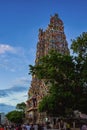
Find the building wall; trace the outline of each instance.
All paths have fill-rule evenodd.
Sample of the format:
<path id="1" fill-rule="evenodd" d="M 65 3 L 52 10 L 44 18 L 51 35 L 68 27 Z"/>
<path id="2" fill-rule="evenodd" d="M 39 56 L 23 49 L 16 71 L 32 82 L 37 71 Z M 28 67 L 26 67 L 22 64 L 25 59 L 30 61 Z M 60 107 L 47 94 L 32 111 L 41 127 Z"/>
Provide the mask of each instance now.
<path id="1" fill-rule="evenodd" d="M 4 124 L 5 122 L 5 114 L 4 113 L 0 113 L 0 124 Z"/>

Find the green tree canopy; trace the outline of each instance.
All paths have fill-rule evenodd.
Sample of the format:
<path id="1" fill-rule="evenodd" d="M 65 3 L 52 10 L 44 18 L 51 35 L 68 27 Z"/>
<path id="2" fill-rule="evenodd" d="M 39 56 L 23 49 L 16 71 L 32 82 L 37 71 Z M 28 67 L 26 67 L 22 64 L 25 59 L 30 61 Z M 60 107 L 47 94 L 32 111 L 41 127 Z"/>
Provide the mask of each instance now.
<path id="1" fill-rule="evenodd" d="M 54 115 L 66 115 L 68 110 L 77 110 L 87 113 L 87 109 L 86 111 L 87 105 L 86 106 L 87 98 L 87 68 L 86 70 L 87 62 L 87 54 L 86 56 L 87 51 L 86 49 L 87 33 L 83 33 L 80 37 L 77 37 L 77 39 L 72 41 L 72 43 L 71 48 L 74 50 L 72 51 L 78 55 L 71 55 L 73 56 L 67 55 L 62 55 L 55 51 L 52 51 L 47 55 L 41 58 L 37 64 L 35 64 L 35 66 L 30 65 L 30 74 L 35 75 L 40 79 L 44 79 L 45 82 L 49 89 L 49 94 L 44 97 L 41 102 L 39 106 L 39 110 L 41 111 L 45 111 L 50 114 L 50 113 Z M 84 54 L 83 52 L 84 49 Z"/>
<path id="2" fill-rule="evenodd" d="M 41 60 L 40 58 L 39 64 L 38 64 L 34 66 L 30 66 L 30 69 L 31 73 L 37 75 L 39 79 L 44 79 L 45 83 L 48 85 L 49 89 L 49 95 L 45 96 L 39 106 L 39 110 L 42 111 L 47 111 L 48 114 L 52 113 L 54 115 L 60 115 L 65 114 L 66 109 L 72 108 L 72 102 L 73 104 L 75 99 L 74 94 L 74 88 L 72 87 L 74 75 L 75 74 L 74 69 L 74 64 L 73 59 L 72 57 L 68 55 L 64 55 L 60 54 L 55 51 L 51 51 L 47 56 L 44 56 Z"/>
<path id="3" fill-rule="evenodd" d="M 22 103 L 18 103 L 16 106 L 16 109 L 19 110 L 23 111 L 24 113 L 26 106 L 26 105 L 23 101 Z"/>
<path id="4" fill-rule="evenodd" d="M 71 49 L 73 50 L 75 62 L 76 79 L 77 80 L 76 85 L 77 85 L 80 90 L 81 88 L 82 97 L 79 98 L 79 102 L 80 102 L 78 106 L 80 110 L 81 111 L 87 114 L 87 109 L 86 111 L 87 105 L 86 106 L 87 102 L 86 104 L 87 100 L 87 32 L 83 32 L 82 34 L 75 39 L 72 40 L 72 42 Z"/>
<path id="5" fill-rule="evenodd" d="M 18 103 L 16 106 L 16 108 L 17 110 L 12 111 L 7 114 L 6 115 L 6 116 L 8 119 L 9 120 L 12 122 L 17 123 L 22 123 L 25 117 L 25 111 L 26 105 L 23 101 L 22 103 Z"/>
<path id="6" fill-rule="evenodd" d="M 72 40 L 72 43 L 71 48 L 75 54 L 76 53 L 79 57 L 80 56 L 84 58 L 87 57 L 87 32 L 83 32 L 82 34 L 75 39 Z"/>
<path id="7" fill-rule="evenodd" d="M 22 111 L 18 111 L 14 110 L 15 111 L 12 111 L 7 114 L 6 115 L 6 116 L 8 119 L 10 121 L 17 124 L 19 123 L 23 123 L 23 115 Z"/>

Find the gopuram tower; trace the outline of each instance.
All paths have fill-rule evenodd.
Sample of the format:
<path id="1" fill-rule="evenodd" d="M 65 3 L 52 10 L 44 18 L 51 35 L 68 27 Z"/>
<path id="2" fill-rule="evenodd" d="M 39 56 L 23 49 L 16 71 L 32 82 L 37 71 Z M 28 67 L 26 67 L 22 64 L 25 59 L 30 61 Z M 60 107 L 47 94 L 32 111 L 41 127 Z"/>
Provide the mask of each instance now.
<path id="1" fill-rule="evenodd" d="M 56 13 L 54 16 L 51 16 L 50 21 L 50 23 L 49 23 L 47 28 L 44 32 L 43 29 L 39 29 L 38 41 L 37 46 L 37 50 L 36 55 L 35 64 L 37 64 L 39 59 L 44 56 L 48 54 L 49 50 L 54 49 L 63 54 L 69 54 L 68 44 L 66 40 L 66 37 L 64 33 L 64 26 L 62 21 Z M 33 76 L 32 77 L 31 85 L 28 92 L 27 108 L 26 117 L 28 121 L 34 123 L 32 122 L 36 123 L 40 119 L 40 115 L 38 111 L 38 105 L 40 101 L 41 101 L 45 94 L 46 96 L 48 89 L 43 80 L 39 80 L 35 75 Z"/>

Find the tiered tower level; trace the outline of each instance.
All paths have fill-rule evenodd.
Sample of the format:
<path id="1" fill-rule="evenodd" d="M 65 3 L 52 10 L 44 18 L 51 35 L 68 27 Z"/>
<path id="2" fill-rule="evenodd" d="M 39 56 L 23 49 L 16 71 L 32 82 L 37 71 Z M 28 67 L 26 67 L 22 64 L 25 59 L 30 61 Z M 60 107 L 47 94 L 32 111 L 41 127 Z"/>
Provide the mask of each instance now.
<path id="1" fill-rule="evenodd" d="M 64 26 L 62 21 L 58 16 L 56 13 L 55 15 L 50 18 L 50 23 L 47 28 L 46 31 L 43 31 L 43 29 L 39 29 L 39 37 L 38 35 L 39 40 L 37 46 L 36 61 L 37 62 L 39 58 L 47 54 L 48 54 L 49 50 L 51 49 L 55 49 L 59 52 L 63 54 L 69 54 L 68 43 L 67 45 L 66 37 L 64 33 Z"/>
<path id="2" fill-rule="evenodd" d="M 46 30 L 44 32 L 43 29 L 39 29 L 39 31 L 37 47 L 36 57 L 35 64 L 37 64 L 39 59 L 44 56 L 48 54 L 49 50 L 53 49 L 58 51 L 59 52 L 63 54 L 69 54 L 68 44 L 66 40 L 66 37 L 64 33 L 64 26 L 62 21 L 58 16 L 58 14 L 53 15 L 55 16 L 51 16 L 49 25 L 48 26 Z M 28 116 L 29 116 L 33 118 L 33 113 L 34 115 L 36 110 L 37 111 L 38 104 L 43 97 L 45 95 L 46 95 L 48 90 L 46 85 L 45 85 L 43 80 L 39 80 L 36 76 L 33 76 L 32 79 L 31 86 L 28 93 L 28 102 L 27 100 L 28 106 L 28 110 L 27 108 Z M 37 112 L 36 115 L 37 117 Z"/>

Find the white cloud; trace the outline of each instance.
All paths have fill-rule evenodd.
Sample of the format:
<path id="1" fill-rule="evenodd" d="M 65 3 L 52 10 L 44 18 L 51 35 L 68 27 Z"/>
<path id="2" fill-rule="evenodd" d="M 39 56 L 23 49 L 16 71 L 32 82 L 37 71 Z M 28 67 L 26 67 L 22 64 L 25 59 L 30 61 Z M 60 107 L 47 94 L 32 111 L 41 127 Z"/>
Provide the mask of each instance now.
<path id="1" fill-rule="evenodd" d="M 0 44 L 0 54 L 5 54 L 3 53 L 9 52 L 14 53 L 15 51 L 15 50 L 12 46 L 5 44 Z"/>
<path id="2" fill-rule="evenodd" d="M 12 72 L 18 71 L 22 71 L 23 70 L 27 67 L 28 67 L 28 65 L 33 63 L 34 61 L 35 53 L 35 49 L 29 48 L 30 49 L 21 47 L 16 47 L 6 44 L 0 44 L 0 68 L 5 69 L 3 70 L 8 70 Z"/>
<path id="3" fill-rule="evenodd" d="M 0 55 L 2 55 L 2 57 L 6 56 L 1 54 L 6 54 L 7 56 L 7 51 L 9 53 L 16 54 L 20 56 L 24 55 L 24 49 L 22 47 L 18 47 L 12 46 L 8 44 L 0 44 Z"/>
<path id="4" fill-rule="evenodd" d="M 17 106 L 15 105 L 22 102 L 26 102 L 27 98 L 27 95 L 28 91 L 24 92 L 19 91 L 21 92 L 17 93 L 13 93 L 11 94 L 7 97 L 2 97 L 0 101 L 0 103 L 3 103 L 8 105 Z M 26 96 L 25 97 L 25 95 L 26 95 Z"/>
<path id="5" fill-rule="evenodd" d="M 3 81 L 2 79 L 0 82 L 0 84 L 3 84 L 2 86 L 3 86 L 2 90 L 4 90 L 4 86 L 6 88 L 8 89 L 6 90 L 2 93 L 3 95 L 2 96 L 0 100 L 0 103 L 8 104 L 13 105 L 15 106 L 16 104 L 27 100 L 28 87 L 30 86 L 31 77 L 32 76 L 28 75 L 28 71 L 29 71 L 28 65 L 33 63 L 33 61 L 35 54 L 35 50 L 30 48 L 29 49 L 27 48 L 18 47 L 12 46 L 5 44 L 0 44 L 0 70 L 5 73 L 3 73 L 1 78 L 7 80 L 4 80 L 5 82 L 4 84 Z M 16 87 L 17 86 L 21 86 L 23 87 L 18 89 L 20 90 L 18 92 Z M 13 77 L 9 78 L 11 75 L 11 73 Z M 13 89 L 8 90 L 9 87 Z M 4 94 L 8 94 L 5 96 L 3 96 Z M 6 76 L 7 72 L 8 74 L 6 78 Z M 10 78 L 11 79 L 12 80 L 9 80 Z M 15 78 L 13 79 L 11 78 Z M 24 86 L 24 90 L 23 88 Z M 6 87 L 5 86 L 6 84 Z M 7 93 L 4 93 L 5 92 Z"/>
<path id="6" fill-rule="evenodd" d="M 6 89 L 4 89 L 0 90 L 0 98 L 1 96 L 0 100 L 0 104 L 3 103 L 9 105 L 15 106 L 17 104 L 22 102 L 26 102 L 28 95 L 29 85 L 29 81 L 26 81 L 26 78 L 23 78 L 23 82 L 22 79 L 21 80 L 22 82 L 20 84 L 22 85 L 18 85 L 18 84 L 16 81 L 17 84 L 14 84 L 13 87 Z M 24 81 L 24 85 L 23 83 Z"/>

